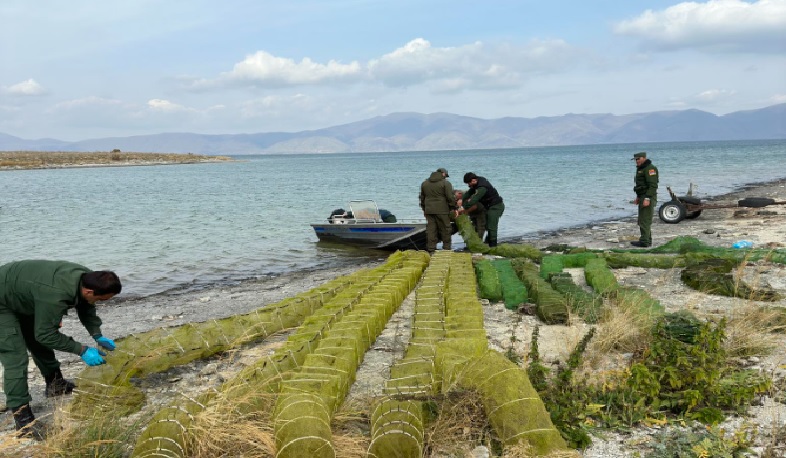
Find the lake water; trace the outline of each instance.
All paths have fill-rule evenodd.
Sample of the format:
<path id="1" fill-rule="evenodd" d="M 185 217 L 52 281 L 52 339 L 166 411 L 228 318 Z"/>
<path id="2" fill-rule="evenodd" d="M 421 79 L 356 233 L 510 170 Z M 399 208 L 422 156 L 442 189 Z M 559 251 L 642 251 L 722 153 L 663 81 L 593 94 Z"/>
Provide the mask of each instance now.
<path id="1" fill-rule="evenodd" d="M 447 167 L 454 187 L 463 189 L 462 175 L 470 170 L 489 179 L 503 197 L 507 208 L 500 224 L 500 238 L 511 239 L 542 231 L 633 215 L 633 153 L 644 149 L 660 171 L 659 202 L 668 200 L 666 186 L 683 195 L 692 181 L 699 196 L 719 195 L 745 184 L 786 178 L 786 140 L 766 141 L 667 143 L 549 147 L 495 150 L 422 152 L 237 156 L 238 162 L 161 166 L 0 171 L 0 263 L 31 258 L 66 259 L 97 269 L 114 269 L 124 282 L 124 296 L 142 296 L 179 288 L 193 288 L 298 270 L 351 264 L 371 256 L 382 258 L 386 253 L 364 250 L 347 250 L 319 245 L 309 223 L 323 221 L 334 208 L 347 208 L 348 200 L 371 199 L 400 218 L 423 218 L 417 203 L 420 183 L 439 167 Z"/>

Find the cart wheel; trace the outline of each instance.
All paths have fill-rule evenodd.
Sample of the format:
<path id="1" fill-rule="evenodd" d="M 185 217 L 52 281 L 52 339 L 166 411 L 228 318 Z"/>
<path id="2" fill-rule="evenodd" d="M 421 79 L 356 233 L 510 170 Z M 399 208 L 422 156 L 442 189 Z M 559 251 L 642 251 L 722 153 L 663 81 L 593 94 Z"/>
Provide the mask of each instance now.
<path id="1" fill-rule="evenodd" d="M 662 204 L 659 210 L 659 217 L 664 223 L 671 224 L 676 224 L 683 220 L 686 216 L 686 208 L 681 202 L 674 200 Z"/>
<path id="2" fill-rule="evenodd" d="M 701 215 L 702 211 L 703 210 L 697 210 L 688 212 L 687 213 L 685 216 L 686 219 L 695 219 L 699 217 Z"/>

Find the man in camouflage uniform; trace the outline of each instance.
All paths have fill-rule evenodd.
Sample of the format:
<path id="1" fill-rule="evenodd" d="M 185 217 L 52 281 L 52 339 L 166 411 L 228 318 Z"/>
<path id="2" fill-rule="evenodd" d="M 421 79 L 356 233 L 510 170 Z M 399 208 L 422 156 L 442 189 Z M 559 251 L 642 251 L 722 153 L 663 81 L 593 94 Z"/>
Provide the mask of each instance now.
<path id="1" fill-rule="evenodd" d="M 455 213 L 456 203 L 453 188 L 450 182 L 445 179 L 449 176 L 446 169 L 440 168 L 431 174 L 429 178 L 422 183 L 419 198 L 420 204 L 427 221 L 427 249 L 430 253 L 435 251 L 438 241 L 441 240 L 443 250 L 452 250 L 451 239 L 452 233 L 450 215 Z"/>
<path id="2" fill-rule="evenodd" d="M 90 366 L 103 364 L 106 353 L 76 341 L 60 332 L 63 318 L 70 309 L 75 309 L 78 318 L 99 346 L 114 351 L 115 343 L 101 334 L 102 321 L 96 314 L 96 302 L 110 299 L 121 291 L 122 286 L 117 275 L 109 271 L 94 272 L 84 266 L 64 261 L 26 260 L 0 265 L 0 361 L 4 369 L 4 389 L 7 407 L 12 411 L 16 428 L 22 435 L 39 439 L 43 439 L 43 431 L 36 422 L 29 403 L 32 399 L 28 387 L 28 350 L 46 382 L 45 395 L 49 397 L 71 393 L 75 387 L 74 383 L 63 378 L 54 350 L 77 354 Z"/>
<path id="3" fill-rule="evenodd" d="M 650 247 L 652 243 L 651 227 L 652 223 L 654 210 L 657 202 L 658 176 L 658 170 L 646 156 L 646 152 L 635 153 L 633 159 L 637 165 L 634 190 L 636 197 L 633 203 L 638 205 L 638 223 L 640 230 L 640 240 L 631 242 L 632 245 L 638 247 Z"/>

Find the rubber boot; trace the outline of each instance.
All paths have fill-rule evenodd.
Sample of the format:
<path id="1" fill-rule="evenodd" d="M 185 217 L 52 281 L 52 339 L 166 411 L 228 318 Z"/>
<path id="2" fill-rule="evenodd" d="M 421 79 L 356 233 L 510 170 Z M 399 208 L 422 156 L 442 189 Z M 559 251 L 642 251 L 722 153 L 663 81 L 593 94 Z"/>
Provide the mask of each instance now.
<path id="1" fill-rule="evenodd" d="M 74 383 L 64 378 L 59 368 L 54 373 L 48 376 L 45 376 L 46 385 L 45 394 L 46 397 L 54 397 L 72 393 L 73 389 L 77 386 Z"/>
<path id="2" fill-rule="evenodd" d="M 39 441 L 43 441 L 45 437 L 44 429 L 36 420 L 28 403 L 18 408 L 12 409 L 13 416 L 18 436 L 31 438 Z"/>

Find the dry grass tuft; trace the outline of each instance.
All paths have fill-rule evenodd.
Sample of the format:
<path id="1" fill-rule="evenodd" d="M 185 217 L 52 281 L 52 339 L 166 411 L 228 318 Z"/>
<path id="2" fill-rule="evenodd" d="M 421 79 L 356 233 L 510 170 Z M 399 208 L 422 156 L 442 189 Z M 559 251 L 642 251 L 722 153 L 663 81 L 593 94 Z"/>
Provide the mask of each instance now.
<path id="1" fill-rule="evenodd" d="M 728 319 L 726 330 L 726 338 L 723 343 L 728 356 L 736 357 L 757 356 L 768 354 L 780 344 L 782 337 L 778 332 L 783 332 L 783 325 L 778 322 L 784 313 L 774 307 L 761 307 L 756 304 L 749 302 L 742 307 L 734 310 Z"/>
<path id="2" fill-rule="evenodd" d="M 261 417 L 254 415 L 241 415 L 225 410 L 221 411 L 209 410 L 199 415 L 196 422 L 191 431 L 189 449 L 193 458 L 211 458 L 219 456 L 240 456 L 252 458 L 275 457 L 276 448 L 274 433 L 266 414 Z"/>
<path id="3" fill-rule="evenodd" d="M 275 405 L 275 396 L 271 394 L 252 392 L 248 392 L 239 399 L 220 396 L 208 408 L 197 415 L 189 433 L 189 444 L 188 449 L 192 451 L 191 457 L 204 458 L 220 456 L 273 457 L 276 451 L 275 437 L 270 418 Z"/>
<path id="4" fill-rule="evenodd" d="M 346 404 L 342 406 L 341 410 L 336 413 L 332 421 L 333 443 L 337 458 L 364 458 L 367 454 L 368 449 L 370 445 L 370 407 L 372 403 L 371 399 L 361 399 L 359 398 L 354 401 Z"/>
<path id="5" fill-rule="evenodd" d="M 97 409 L 92 416 L 86 418 L 82 417 L 77 418 L 71 415 L 67 408 L 65 399 L 55 406 L 52 422 L 47 431 L 46 441 L 36 445 L 31 455 L 29 449 L 25 449 L 25 454 L 20 456 L 61 457 L 81 457 L 86 456 L 100 458 L 105 458 L 124 456 L 128 450 L 128 445 L 134 442 L 136 435 L 149 420 L 149 416 L 139 415 L 133 417 L 123 417 L 110 415 Z"/>
<path id="6" fill-rule="evenodd" d="M 653 323 L 653 317 L 640 313 L 635 306 L 623 304 L 609 307 L 606 319 L 603 323 L 597 326 L 597 331 L 587 348 L 585 355 L 585 360 L 590 366 L 597 367 L 611 352 L 632 353 L 639 352 L 648 346 L 651 339 L 651 330 Z"/>
<path id="7" fill-rule="evenodd" d="M 365 458 L 370 444 L 370 440 L 368 437 L 344 435 L 334 433 L 333 438 L 333 446 L 336 452 L 336 458 Z"/>
<path id="8" fill-rule="evenodd" d="M 438 405 L 434 420 L 425 431 L 425 443 L 426 449 L 425 456 L 468 456 L 473 449 L 479 445 L 488 445 L 492 440 L 492 429 L 486 416 L 480 395 L 474 391 L 466 391 L 462 390 L 449 392 Z"/>

